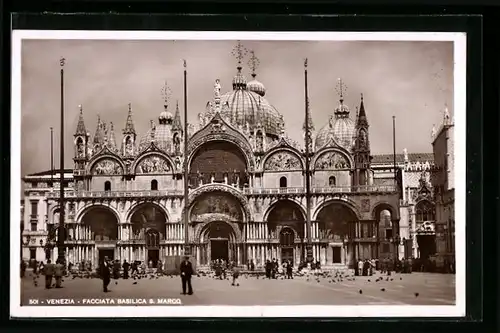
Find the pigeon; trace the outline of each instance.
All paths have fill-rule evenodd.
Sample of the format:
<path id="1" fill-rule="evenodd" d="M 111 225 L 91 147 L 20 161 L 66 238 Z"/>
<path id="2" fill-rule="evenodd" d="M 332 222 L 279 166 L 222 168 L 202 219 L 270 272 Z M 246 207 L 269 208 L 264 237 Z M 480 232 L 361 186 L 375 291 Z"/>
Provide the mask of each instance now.
<path id="1" fill-rule="evenodd" d="M 137 284 L 137 280 L 136 282 L 133 282 L 133 285 L 136 285 Z"/>
<path id="2" fill-rule="evenodd" d="M 118 281 L 115 281 L 115 285 L 119 284 L 118 283 Z"/>
<path id="3" fill-rule="evenodd" d="M 381 291 L 384 292 L 385 290 L 385 288 L 381 288 Z"/>
<path id="4" fill-rule="evenodd" d="M 359 294 L 362 294 L 363 293 L 362 290 L 359 290 Z"/>
<path id="5" fill-rule="evenodd" d="M 366 281 L 371 282 L 371 280 L 369 279 Z"/>
<path id="6" fill-rule="evenodd" d="M 400 280 L 402 280 L 402 277 L 400 277 Z"/>
<path id="7" fill-rule="evenodd" d="M 419 296 L 419 295 L 418 291 L 417 293 L 414 294 L 416 298 L 417 297 Z"/>

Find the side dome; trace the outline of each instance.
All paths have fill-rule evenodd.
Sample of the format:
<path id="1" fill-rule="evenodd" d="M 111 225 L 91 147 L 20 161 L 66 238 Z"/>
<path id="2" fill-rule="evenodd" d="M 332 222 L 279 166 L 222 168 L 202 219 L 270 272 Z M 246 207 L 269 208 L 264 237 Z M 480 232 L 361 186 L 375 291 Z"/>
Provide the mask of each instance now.
<path id="1" fill-rule="evenodd" d="M 139 144 L 139 149 L 140 151 L 147 148 L 153 143 L 159 148 L 168 153 L 172 151 L 173 147 L 173 140 L 172 123 L 173 117 L 171 113 L 165 110 L 166 111 L 161 112 L 158 118 L 160 124 L 156 125 L 152 120 L 151 123 L 151 127 L 142 137 Z"/>
<path id="2" fill-rule="evenodd" d="M 317 134 L 315 142 L 315 150 L 319 150 L 329 143 L 332 138 L 340 146 L 348 150 L 352 150 L 354 144 L 355 128 L 355 122 L 350 118 L 348 107 L 342 103 L 336 109 L 334 115 L 330 116 L 329 123 L 322 128 Z"/>

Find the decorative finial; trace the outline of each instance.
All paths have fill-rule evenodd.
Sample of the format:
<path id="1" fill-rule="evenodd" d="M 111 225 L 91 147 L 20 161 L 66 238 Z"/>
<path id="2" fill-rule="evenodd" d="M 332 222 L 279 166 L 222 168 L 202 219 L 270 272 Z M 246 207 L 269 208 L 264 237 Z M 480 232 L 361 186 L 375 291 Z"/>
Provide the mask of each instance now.
<path id="1" fill-rule="evenodd" d="M 183 66 L 186 70 L 187 66 L 187 63 L 185 59 L 183 59 Z"/>
<path id="2" fill-rule="evenodd" d="M 239 39 L 237 44 L 233 49 L 232 54 L 238 61 L 238 67 L 241 68 L 241 63 L 244 57 L 248 52 L 248 50 L 241 44 L 241 40 L 240 42 Z"/>
<path id="3" fill-rule="evenodd" d="M 347 90 L 347 87 L 341 78 L 338 78 L 337 86 L 336 87 L 336 91 L 339 95 L 341 103 L 342 101 L 343 103 L 343 98 Z"/>
<path id="4" fill-rule="evenodd" d="M 64 67 L 65 63 L 65 60 L 67 60 L 63 57 L 61 57 L 60 60 L 60 66 L 63 67 Z"/>
<path id="5" fill-rule="evenodd" d="M 252 50 L 251 52 L 250 50 L 251 56 L 248 63 L 249 66 L 252 71 L 252 76 L 255 77 L 256 75 L 256 70 L 258 67 L 260 63 L 260 60 L 255 56 L 255 52 Z"/>
<path id="6" fill-rule="evenodd" d="M 128 110 L 130 114 L 132 112 L 131 103 L 128 103 Z"/>
<path id="7" fill-rule="evenodd" d="M 164 85 L 161 91 L 162 92 L 162 96 L 164 100 L 164 104 L 165 108 L 167 108 L 170 100 L 171 94 L 171 90 L 169 86 L 168 85 L 167 80 L 166 82 L 165 80 Z"/>
<path id="8" fill-rule="evenodd" d="M 305 58 L 304 61 L 304 67 L 307 68 L 308 66 L 308 58 Z"/>
<path id="9" fill-rule="evenodd" d="M 364 97 L 362 92 L 361 95 L 361 101 L 363 101 Z"/>
<path id="10" fill-rule="evenodd" d="M 83 114 L 83 108 L 81 104 L 79 105 L 78 106 L 80 113 L 81 114 Z"/>

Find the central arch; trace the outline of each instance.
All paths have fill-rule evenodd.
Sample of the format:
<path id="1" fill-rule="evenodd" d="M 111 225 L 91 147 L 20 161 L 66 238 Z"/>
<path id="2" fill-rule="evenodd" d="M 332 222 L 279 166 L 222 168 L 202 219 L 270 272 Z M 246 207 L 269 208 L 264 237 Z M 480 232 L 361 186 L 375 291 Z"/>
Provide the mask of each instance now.
<path id="1" fill-rule="evenodd" d="M 82 219 L 82 226 L 80 230 L 79 240 L 90 240 L 95 242 L 95 247 L 98 263 L 100 264 L 104 261 L 106 257 L 111 260 L 115 259 L 118 255 L 115 253 L 116 247 L 116 242 L 118 239 L 118 218 L 112 210 L 104 206 L 94 206 L 83 212 Z"/>
<path id="2" fill-rule="evenodd" d="M 201 254 L 200 259 L 200 265 L 206 265 L 215 260 L 223 260 L 227 262 L 239 262 L 238 258 L 239 254 L 239 244 L 240 240 L 239 234 L 232 223 L 224 221 L 210 221 L 212 222 L 205 223 L 200 230 L 199 237 L 199 243 L 204 249 Z"/>
<path id="3" fill-rule="evenodd" d="M 226 141 L 218 140 L 208 142 L 200 146 L 195 152 L 189 162 L 189 183 L 190 187 L 195 188 L 204 184 L 213 183 L 219 183 L 242 187 L 248 184 L 249 180 L 248 173 L 248 164 L 247 159 L 240 148 L 236 144 Z"/>

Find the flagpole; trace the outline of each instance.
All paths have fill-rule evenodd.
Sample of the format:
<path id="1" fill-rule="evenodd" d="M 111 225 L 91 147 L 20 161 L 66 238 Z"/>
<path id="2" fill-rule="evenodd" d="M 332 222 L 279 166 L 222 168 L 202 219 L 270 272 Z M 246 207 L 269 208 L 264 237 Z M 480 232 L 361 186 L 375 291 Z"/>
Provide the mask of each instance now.
<path id="1" fill-rule="evenodd" d="M 306 157 L 305 162 L 306 170 L 305 174 L 306 178 L 306 234 L 307 232 L 306 258 L 307 262 L 311 262 L 313 260 L 312 255 L 311 221 L 311 205 L 310 182 L 310 150 L 309 152 L 310 144 L 309 113 L 308 103 L 309 105 L 308 96 L 308 84 L 307 59 L 306 57 L 304 64 L 305 102 L 305 151 Z"/>
<path id="2" fill-rule="evenodd" d="M 392 116 L 393 122 L 393 158 L 394 176 L 394 183 L 396 187 L 397 183 L 396 185 L 397 177 L 397 173 L 396 169 L 397 165 L 396 160 L 396 145 L 395 126 L 395 121 L 396 117 L 394 116 Z"/>
<path id="3" fill-rule="evenodd" d="M 64 224 L 65 220 L 65 209 L 64 186 L 64 71 L 65 59 L 61 57 L 60 62 L 61 67 L 60 72 L 60 123 L 61 128 L 60 130 L 60 196 L 59 207 L 60 217 L 58 237 L 57 241 L 58 247 L 58 261 L 64 265 L 65 265 L 65 228 Z"/>
<path id="4" fill-rule="evenodd" d="M 51 179 L 51 187 L 53 187 L 53 183 L 54 167 L 53 142 L 53 127 L 50 127 L 50 161 Z"/>
<path id="5" fill-rule="evenodd" d="M 188 206 L 188 194 L 189 196 L 188 189 L 189 184 L 188 179 L 188 148 L 188 120 L 187 81 L 187 65 L 186 60 L 183 60 L 184 70 L 184 253 L 187 257 L 191 255 L 191 249 L 189 243 L 189 236 L 188 229 L 189 225 Z"/>

